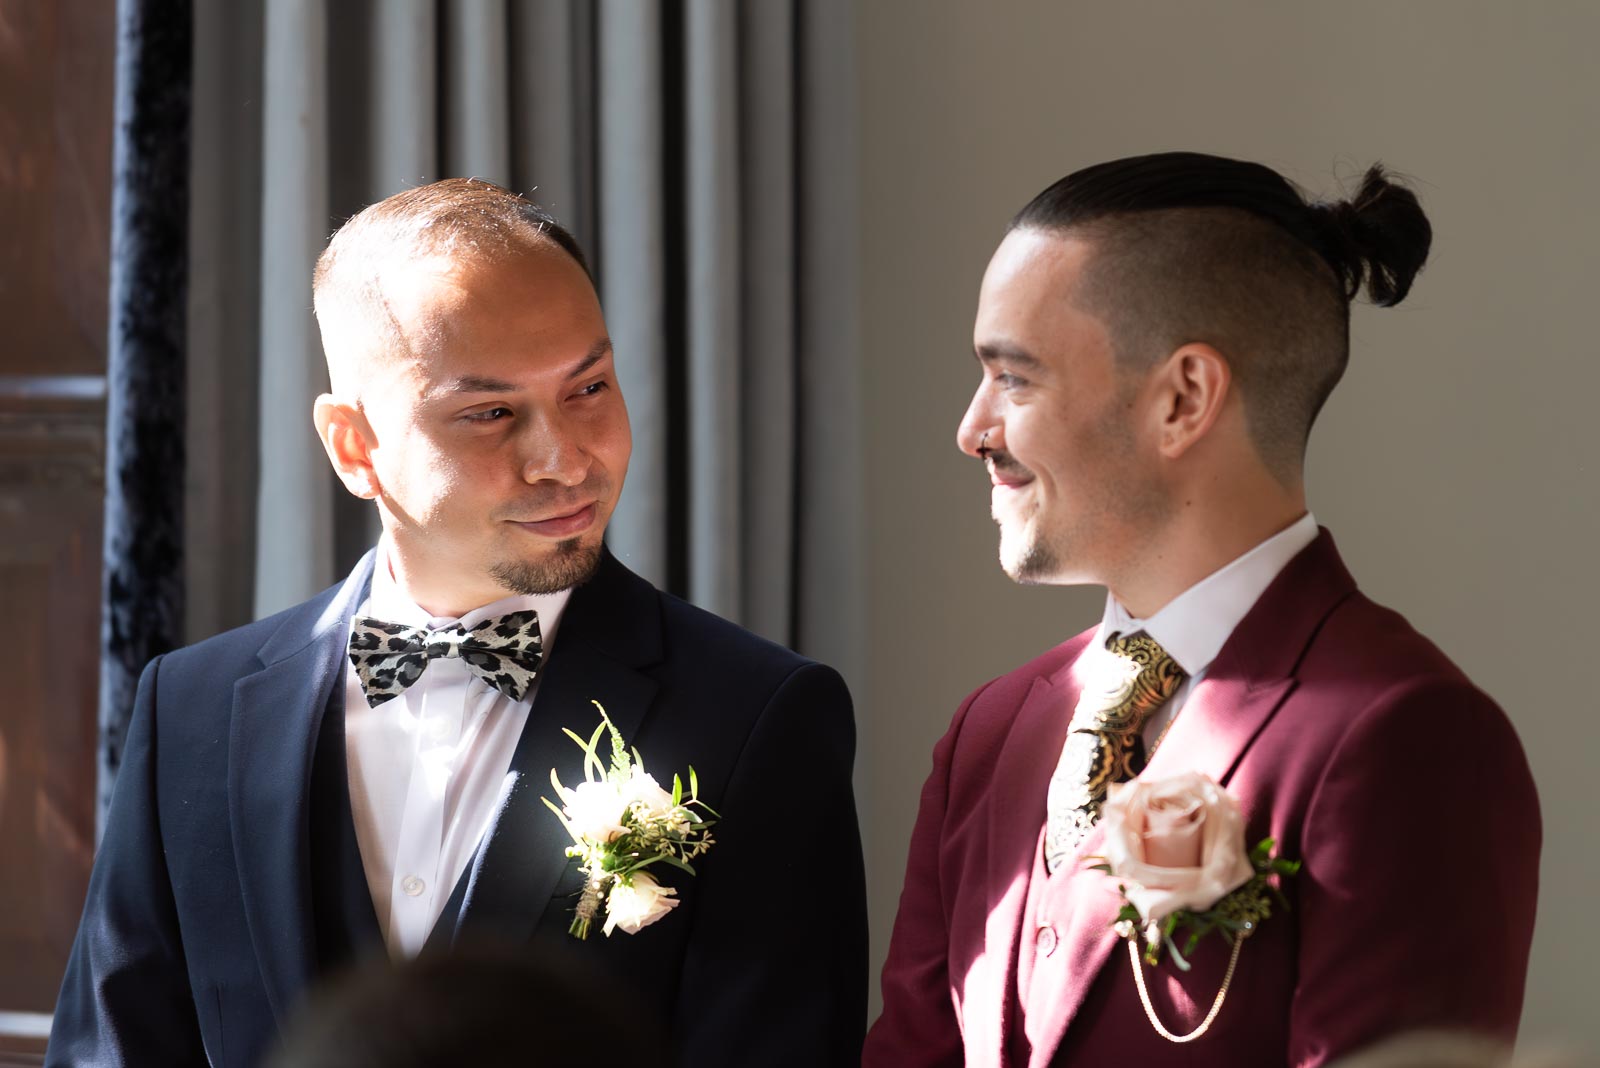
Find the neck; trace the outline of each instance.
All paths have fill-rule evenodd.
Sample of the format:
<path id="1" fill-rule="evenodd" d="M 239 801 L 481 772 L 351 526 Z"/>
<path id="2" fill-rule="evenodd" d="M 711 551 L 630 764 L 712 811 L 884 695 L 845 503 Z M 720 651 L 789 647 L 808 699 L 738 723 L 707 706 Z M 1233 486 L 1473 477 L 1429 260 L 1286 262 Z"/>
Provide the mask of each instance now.
<path id="1" fill-rule="evenodd" d="M 1189 588 L 1300 520 L 1307 512 L 1303 490 L 1277 487 L 1277 492 L 1265 495 L 1257 493 L 1214 494 L 1203 502 L 1193 496 L 1135 558 L 1128 560 L 1106 587 L 1135 618 L 1148 619 Z"/>
<path id="2" fill-rule="evenodd" d="M 456 619 L 475 609 L 502 599 L 508 595 L 507 590 L 491 585 L 476 590 L 447 582 L 429 581 L 427 570 L 413 565 L 392 539 L 388 542 L 386 556 L 390 575 L 397 590 L 417 606 L 435 618 Z M 384 560 L 380 557 L 379 566 L 383 566 Z"/>

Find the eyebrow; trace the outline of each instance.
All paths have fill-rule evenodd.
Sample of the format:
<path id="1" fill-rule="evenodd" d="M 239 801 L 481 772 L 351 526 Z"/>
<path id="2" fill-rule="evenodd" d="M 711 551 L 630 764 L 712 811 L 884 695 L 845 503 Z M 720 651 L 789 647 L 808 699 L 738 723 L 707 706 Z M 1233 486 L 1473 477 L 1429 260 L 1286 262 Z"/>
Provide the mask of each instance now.
<path id="1" fill-rule="evenodd" d="M 568 380 L 581 376 L 607 356 L 612 354 L 613 348 L 612 343 L 608 337 L 602 337 L 585 356 L 574 365 L 567 375 Z"/>
<path id="2" fill-rule="evenodd" d="M 982 363 L 1002 363 L 1031 371 L 1037 371 L 1043 368 L 1043 362 L 1021 347 L 1007 341 L 995 341 L 976 346 L 974 356 Z"/>
<path id="3" fill-rule="evenodd" d="M 465 375 L 452 379 L 434 391 L 435 396 L 468 393 L 513 393 L 522 389 L 517 384 L 500 379 L 473 375 Z M 566 372 L 566 380 L 574 379 L 584 374 L 612 352 L 612 344 L 609 338 L 602 338 Z"/>

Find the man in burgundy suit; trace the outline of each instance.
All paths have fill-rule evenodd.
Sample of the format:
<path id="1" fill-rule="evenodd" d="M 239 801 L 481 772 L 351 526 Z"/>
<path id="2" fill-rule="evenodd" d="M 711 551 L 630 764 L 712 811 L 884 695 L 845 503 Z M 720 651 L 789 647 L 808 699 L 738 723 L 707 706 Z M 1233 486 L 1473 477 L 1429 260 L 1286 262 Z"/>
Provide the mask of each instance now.
<path id="1" fill-rule="evenodd" d="M 1511 1040 L 1519 1020 L 1536 897 L 1540 825 L 1535 791 L 1519 741 L 1501 710 L 1404 619 L 1363 596 L 1306 506 L 1301 466 L 1310 426 L 1347 363 L 1349 302 L 1362 290 L 1384 307 L 1402 300 L 1427 256 L 1431 229 L 1415 197 L 1373 167 L 1350 202 L 1312 204 L 1265 166 L 1176 152 L 1091 166 L 1050 186 L 1014 219 L 983 280 L 974 337 L 983 378 L 957 433 L 961 449 L 988 465 L 1003 568 L 1018 582 L 1107 586 L 1103 622 L 971 694 L 933 752 L 883 980 L 884 1011 L 865 1043 L 870 1068 L 940 1065 L 1318 1065 L 1398 1031 L 1461 1028 Z M 1152 784 L 1186 771 L 1209 775 L 1239 803 L 1248 844 L 1272 835 L 1280 857 L 1303 862 L 1299 875 L 1281 880 L 1286 902 L 1242 940 L 1230 981 L 1230 945 L 1215 933 L 1199 943 L 1186 973 L 1169 958 L 1143 970 L 1148 1006 L 1117 932 L 1118 881 L 1091 867 L 1106 848 L 1100 805 L 1130 774 Z M 1136 671 L 1143 702 L 1096 712 L 1096 694 L 1118 686 Z M 1220 1012 L 1202 1027 L 1225 984 Z"/>

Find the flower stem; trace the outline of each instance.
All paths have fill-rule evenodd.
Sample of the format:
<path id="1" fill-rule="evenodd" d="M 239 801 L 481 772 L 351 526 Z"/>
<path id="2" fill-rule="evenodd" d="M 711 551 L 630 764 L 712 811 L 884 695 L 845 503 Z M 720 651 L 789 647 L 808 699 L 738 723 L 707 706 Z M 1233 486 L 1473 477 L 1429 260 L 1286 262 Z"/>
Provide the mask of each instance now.
<path id="1" fill-rule="evenodd" d="M 605 878 L 601 875 L 591 876 L 586 885 L 575 911 L 575 915 L 569 930 L 569 934 L 586 941 L 593 922 L 598 915 Z"/>

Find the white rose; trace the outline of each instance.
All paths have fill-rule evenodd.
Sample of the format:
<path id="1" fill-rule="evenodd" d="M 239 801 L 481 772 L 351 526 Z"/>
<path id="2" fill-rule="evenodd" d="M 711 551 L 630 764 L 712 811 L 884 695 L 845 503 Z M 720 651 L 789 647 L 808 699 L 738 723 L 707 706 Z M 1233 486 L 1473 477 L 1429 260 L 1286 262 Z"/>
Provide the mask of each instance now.
<path id="1" fill-rule="evenodd" d="M 608 781 L 585 781 L 574 788 L 562 788 L 563 810 L 574 833 L 586 840 L 599 843 L 610 842 L 625 832 L 622 820 L 628 808 L 628 802 L 614 784 Z"/>
<path id="2" fill-rule="evenodd" d="M 1105 829 L 1104 854 L 1116 878 L 1126 885 L 1126 895 L 1147 924 L 1157 922 L 1179 909 L 1206 910 L 1255 875 L 1245 848 L 1243 817 L 1236 801 L 1207 776 L 1192 772 L 1161 780 L 1149 781 L 1138 779 L 1110 786 L 1102 814 Z"/>
<path id="3" fill-rule="evenodd" d="M 661 886 L 647 872 L 639 871 L 631 876 L 631 886 L 625 885 L 619 880 L 612 887 L 607 898 L 604 933 L 609 936 L 616 927 L 627 933 L 632 934 L 662 918 L 679 904 L 674 888 Z"/>
<path id="4" fill-rule="evenodd" d="M 644 815 L 648 817 L 660 817 L 673 807 L 672 794 L 661 787 L 653 777 L 644 771 L 640 765 L 634 764 L 631 769 L 630 778 L 621 786 L 621 794 L 627 805 L 638 804 L 644 809 Z"/>

